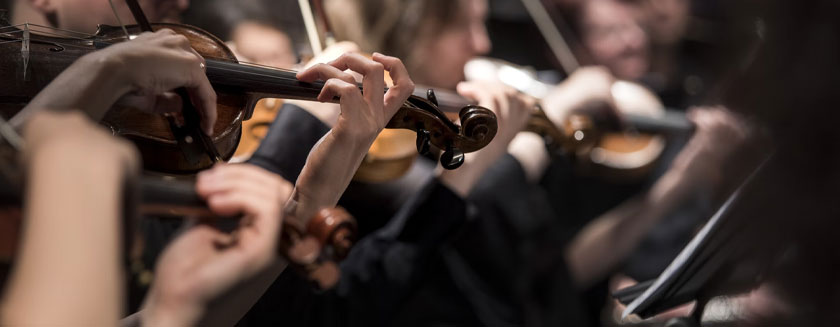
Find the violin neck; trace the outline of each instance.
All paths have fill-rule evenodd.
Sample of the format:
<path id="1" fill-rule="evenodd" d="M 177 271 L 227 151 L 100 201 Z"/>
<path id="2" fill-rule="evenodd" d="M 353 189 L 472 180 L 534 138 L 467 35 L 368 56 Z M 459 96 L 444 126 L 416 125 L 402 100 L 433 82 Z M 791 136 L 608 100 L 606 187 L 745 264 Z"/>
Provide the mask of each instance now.
<path id="1" fill-rule="evenodd" d="M 672 110 L 665 110 L 664 115 L 657 117 L 635 114 L 625 114 L 624 116 L 628 125 L 637 131 L 645 133 L 668 134 L 687 134 L 694 131 L 694 124 L 687 118 L 683 112 Z"/>
<path id="2" fill-rule="evenodd" d="M 427 94 L 428 90 L 434 90 L 435 96 L 437 99 L 439 109 L 444 112 L 449 113 L 457 113 L 465 106 L 478 103 L 465 98 L 455 92 L 442 89 L 435 89 L 431 87 L 420 85 L 416 85 L 413 95 L 422 98 L 427 98 Z"/>
<path id="3" fill-rule="evenodd" d="M 209 80 L 216 87 L 231 88 L 248 93 L 253 93 L 268 97 L 302 100 L 316 100 L 324 85 L 323 82 L 308 83 L 300 81 L 296 78 L 296 72 L 224 61 L 207 59 L 206 64 L 206 72 Z"/>

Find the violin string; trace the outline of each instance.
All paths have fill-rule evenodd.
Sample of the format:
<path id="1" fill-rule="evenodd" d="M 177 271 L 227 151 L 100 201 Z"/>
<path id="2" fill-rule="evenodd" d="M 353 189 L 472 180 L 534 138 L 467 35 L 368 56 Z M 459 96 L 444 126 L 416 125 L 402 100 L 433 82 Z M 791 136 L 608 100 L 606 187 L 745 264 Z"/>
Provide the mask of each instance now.
<path id="1" fill-rule="evenodd" d="M 27 24 L 31 27 L 36 27 L 30 31 L 46 36 L 52 36 L 72 39 L 82 41 L 96 42 L 107 46 L 115 44 L 109 41 L 120 40 L 125 40 L 125 37 L 121 36 L 109 38 L 91 39 L 97 35 L 95 35 L 37 24 L 28 23 L 10 26 L 0 28 L 0 31 L 14 29 L 15 31 L 2 33 L 6 35 L 22 34 L 24 32 L 19 27 Z M 223 67 L 216 67 L 224 71 L 243 73 L 252 76 L 271 78 L 284 81 L 299 81 L 296 77 L 285 75 L 282 74 L 297 74 L 298 71 L 254 63 L 241 61 L 238 64 L 271 70 L 274 74 L 255 72 L 243 72 L 235 69 Z M 68 48 L 87 48 L 87 46 L 63 42 L 49 41 L 50 44 L 57 45 Z M 229 59 L 212 56 L 202 56 L 206 59 L 213 60 L 227 61 Z M 23 41 L 21 36 L 13 40 L 5 41 L 0 42 L 0 44 L 19 42 Z M 76 55 L 70 55 L 54 53 L 50 56 L 63 56 L 70 57 Z M 55 32 L 56 31 L 74 34 L 78 36 L 70 36 Z M 305 89 L 307 87 L 300 87 Z"/>
<path id="2" fill-rule="evenodd" d="M 41 36 L 58 37 L 62 38 L 82 41 L 93 42 L 93 41 L 102 42 L 107 45 L 111 45 L 114 43 L 107 42 L 103 41 L 110 41 L 120 39 L 124 39 L 123 37 L 119 37 L 100 39 L 96 39 L 96 40 L 88 38 L 73 37 L 69 37 L 62 34 L 51 32 L 39 30 L 31 30 L 31 32 L 35 32 Z M 23 30 L 17 30 L 13 32 L 5 32 L 4 34 L 12 37 L 16 34 L 23 34 Z M 70 46 L 80 47 L 84 47 L 84 46 L 68 44 L 59 42 L 51 41 L 47 41 L 50 43 L 63 45 Z M 22 40 L 22 37 L 18 37 L 17 40 Z"/>
<path id="3" fill-rule="evenodd" d="M 86 38 L 95 37 L 96 35 L 75 31 L 37 24 L 31 23 L 26 23 L 22 24 L 2 27 L 2 29 L 16 29 L 22 31 L 20 28 L 22 26 L 28 25 L 32 31 L 58 31 L 73 34 L 77 36 L 68 36 L 64 34 L 58 34 L 54 32 L 44 32 L 49 33 L 56 35 L 60 35 L 63 37 L 82 39 Z"/>

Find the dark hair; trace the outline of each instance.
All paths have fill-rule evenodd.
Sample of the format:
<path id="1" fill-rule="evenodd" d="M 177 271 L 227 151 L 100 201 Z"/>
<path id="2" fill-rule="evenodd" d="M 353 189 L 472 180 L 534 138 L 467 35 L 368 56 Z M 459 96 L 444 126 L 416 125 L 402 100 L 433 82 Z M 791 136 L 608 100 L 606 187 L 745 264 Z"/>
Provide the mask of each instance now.
<path id="1" fill-rule="evenodd" d="M 419 40 L 431 37 L 450 26 L 458 23 L 462 12 L 461 1 L 457 0 L 362 0 L 348 1 L 340 0 L 327 3 L 328 14 L 337 38 L 341 40 L 352 41 L 359 44 L 363 51 L 371 52 L 376 51 L 402 58 L 410 70 L 412 69 L 414 47 Z M 351 7 L 340 7 L 349 3 Z"/>

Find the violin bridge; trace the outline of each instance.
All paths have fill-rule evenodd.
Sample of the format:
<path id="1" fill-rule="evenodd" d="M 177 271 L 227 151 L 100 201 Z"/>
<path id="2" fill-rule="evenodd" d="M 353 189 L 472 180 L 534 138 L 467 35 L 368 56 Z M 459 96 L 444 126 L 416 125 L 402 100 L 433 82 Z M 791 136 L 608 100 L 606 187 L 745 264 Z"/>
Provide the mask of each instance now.
<path id="1" fill-rule="evenodd" d="M 28 66 L 30 58 L 30 34 L 29 23 L 24 24 L 22 43 L 21 52 L 23 63 L 23 81 L 29 81 Z"/>

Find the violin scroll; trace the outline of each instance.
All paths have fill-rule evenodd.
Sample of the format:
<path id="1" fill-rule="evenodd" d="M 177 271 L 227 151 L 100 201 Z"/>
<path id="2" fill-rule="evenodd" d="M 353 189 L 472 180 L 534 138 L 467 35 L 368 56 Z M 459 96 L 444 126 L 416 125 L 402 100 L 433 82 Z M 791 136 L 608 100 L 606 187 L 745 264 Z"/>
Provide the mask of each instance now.
<path id="1" fill-rule="evenodd" d="M 411 96 L 390 121 L 386 128 L 399 128 L 412 130 L 417 132 L 417 150 L 422 154 L 428 152 L 432 145 L 444 151 L 441 157 L 441 163 L 445 169 L 455 169 L 463 163 L 464 153 L 474 152 L 489 144 L 495 135 L 498 128 L 495 114 L 488 109 L 474 105 L 469 105 L 461 109 L 459 115 L 461 126 L 452 123 L 438 107 L 436 103 L 437 99 L 433 90 L 428 90 L 427 95 L 428 100 L 418 96 Z"/>
<path id="2" fill-rule="evenodd" d="M 280 251 L 285 254 L 291 265 L 299 271 L 322 290 L 330 289 L 337 284 L 341 273 L 336 263 L 346 257 L 352 247 L 356 232 L 356 221 L 347 211 L 341 208 L 333 208 L 320 210 L 308 223 L 305 231 L 300 230 L 295 224 L 288 222 L 284 223 Z"/>

